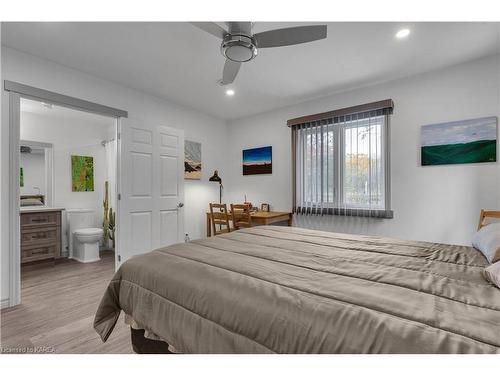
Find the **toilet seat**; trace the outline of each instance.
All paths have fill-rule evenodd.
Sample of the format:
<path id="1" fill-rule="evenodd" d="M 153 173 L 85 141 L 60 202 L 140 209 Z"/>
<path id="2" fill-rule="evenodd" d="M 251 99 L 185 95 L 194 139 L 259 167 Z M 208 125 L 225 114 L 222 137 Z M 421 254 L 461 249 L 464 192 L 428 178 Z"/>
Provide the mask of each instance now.
<path id="1" fill-rule="evenodd" d="M 74 234 L 79 235 L 89 236 L 96 235 L 101 235 L 103 231 L 102 228 L 81 228 L 83 229 L 78 229 L 74 231 Z"/>

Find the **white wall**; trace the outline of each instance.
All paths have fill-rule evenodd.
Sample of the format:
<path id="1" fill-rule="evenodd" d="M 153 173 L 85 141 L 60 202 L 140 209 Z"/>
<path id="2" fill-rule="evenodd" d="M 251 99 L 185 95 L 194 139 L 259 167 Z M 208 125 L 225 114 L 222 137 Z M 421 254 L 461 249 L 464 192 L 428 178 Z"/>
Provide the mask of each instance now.
<path id="1" fill-rule="evenodd" d="M 341 93 L 298 105 L 234 121 L 228 123 L 229 147 L 229 176 L 225 185 L 229 188 L 229 200 L 242 201 L 245 192 L 252 203 L 268 202 L 276 210 L 291 210 L 292 204 L 291 148 L 290 132 L 285 123 L 290 118 L 391 98 L 395 101 L 395 107 L 391 127 L 392 178 L 392 196 L 394 219 L 383 219 L 295 216 L 296 225 L 324 230 L 357 233 L 362 233 L 448 243 L 469 244 L 477 223 L 480 208 L 500 209 L 500 182 L 499 163 L 457 165 L 424 167 L 419 166 L 420 125 L 464 119 L 499 115 L 499 57 L 495 56 L 420 75 Z M 243 148 L 273 145 L 273 175 L 242 176 L 241 168 L 241 153 Z"/>
<path id="2" fill-rule="evenodd" d="M 129 117 L 133 121 L 163 125 L 184 130 L 186 139 L 202 143 L 203 176 L 201 181 L 185 181 L 185 230 L 192 239 L 201 237 L 205 235 L 204 214 L 210 201 L 218 201 L 218 185 L 207 181 L 214 169 L 219 169 L 224 177 L 226 168 L 226 154 L 222 151 L 227 143 L 225 121 L 173 103 L 84 73 L 73 69 L 8 48 L 2 47 L 2 79 L 14 81 L 128 111 Z M 8 94 L 2 91 L 1 163 L 2 179 L 2 213 L 5 212 L 3 208 L 8 206 L 7 188 L 9 183 L 5 171 L 8 171 L 8 111 Z M 5 214 L 2 218 L 2 283 L 1 294 L 3 300 L 8 294 L 8 230 L 8 219 Z"/>
<path id="3" fill-rule="evenodd" d="M 23 168 L 23 178 L 24 186 L 20 186 L 20 195 L 33 195 L 37 194 L 46 195 L 46 190 L 45 181 L 46 177 L 45 170 L 45 157 L 44 153 L 20 153 L 20 168 Z M 40 190 L 35 189 L 37 186 Z"/>
<path id="4" fill-rule="evenodd" d="M 100 143 L 108 137 L 109 129 L 115 127 L 115 121 L 109 117 L 107 126 L 101 123 L 92 123 L 88 121 L 76 120 L 70 121 L 48 115 L 42 115 L 31 113 L 21 112 L 21 139 L 53 144 L 54 164 L 54 206 L 66 208 L 92 208 L 96 214 L 94 225 L 100 226 L 102 221 L 102 203 L 104 196 L 104 182 L 106 178 L 106 161 L 104 148 Z M 71 184 L 71 155 L 93 156 L 94 160 L 94 192 L 73 192 Z"/>

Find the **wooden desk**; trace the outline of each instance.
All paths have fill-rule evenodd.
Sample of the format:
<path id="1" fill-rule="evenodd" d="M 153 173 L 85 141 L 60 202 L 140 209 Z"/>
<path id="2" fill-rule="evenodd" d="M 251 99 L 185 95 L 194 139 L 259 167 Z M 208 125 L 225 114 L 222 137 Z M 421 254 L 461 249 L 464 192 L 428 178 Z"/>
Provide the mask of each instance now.
<path id="1" fill-rule="evenodd" d="M 292 221 L 293 215 L 289 212 L 280 212 L 272 211 L 268 212 L 260 211 L 252 212 L 251 215 L 252 225 L 267 225 L 278 222 L 282 222 L 287 221 L 288 226 L 292 226 Z M 210 212 L 206 212 L 206 219 L 207 237 L 211 237 L 211 216 Z M 229 212 L 229 217 L 232 222 L 232 217 Z"/>

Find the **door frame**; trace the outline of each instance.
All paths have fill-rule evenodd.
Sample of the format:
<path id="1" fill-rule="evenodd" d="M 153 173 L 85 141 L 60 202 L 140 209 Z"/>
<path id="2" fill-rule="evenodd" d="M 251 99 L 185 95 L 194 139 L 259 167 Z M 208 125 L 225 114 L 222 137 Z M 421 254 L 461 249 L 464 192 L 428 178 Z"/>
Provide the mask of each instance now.
<path id="1" fill-rule="evenodd" d="M 78 110 L 114 118 L 116 122 L 115 131 L 115 139 L 119 139 L 120 118 L 127 118 L 129 112 L 73 97 L 11 81 L 4 80 L 4 89 L 9 95 L 9 111 L 8 115 L 9 131 L 9 184 L 8 193 L 9 205 L 8 209 L 9 257 L 9 293 L 8 306 L 11 307 L 20 304 L 21 300 L 20 227 L 20 216 L 19 201 L 20 189 L 18 180 L 19 174 L 20 120 L 20 102 L 22 98 L 39 101 Z M 115 251 L 115 265 L 119 253 Z M 117 164 L 119 161 L 119 155 L 117 150 Z M 117 231 L 121 230 L 118 225 Z M 116 181 L 120 180 L 118 175 Z M 117 210 L 119 210 L 119 203 L 117 206 Z M 120 172 L 117 167 L 117 174 Z"/>

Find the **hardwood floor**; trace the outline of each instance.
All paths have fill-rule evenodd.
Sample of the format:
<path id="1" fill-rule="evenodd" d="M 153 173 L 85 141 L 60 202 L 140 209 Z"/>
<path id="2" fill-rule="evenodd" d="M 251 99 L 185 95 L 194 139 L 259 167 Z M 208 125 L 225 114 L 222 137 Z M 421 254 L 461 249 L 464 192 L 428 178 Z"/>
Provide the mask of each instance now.
<path id="1" fill-rule="evenodd" d="M 1 320 L 0 345 L 3 353 L 14 352 L 21 352 L 35 348 L 46 352 L 61 353 L 132 353 L 129 328 L 124 324 L 123 317 L 120 318 L 113 332 L 106 343 L 103 343 L 93 328 L 94 315 L 104 291 L 114 272 L 114 253 L 104 251 L 99 262 L 84 264 L 71 260 L 60 264 L 39 266 L 21 271 L 21 305 L 1 310 Z"/>

